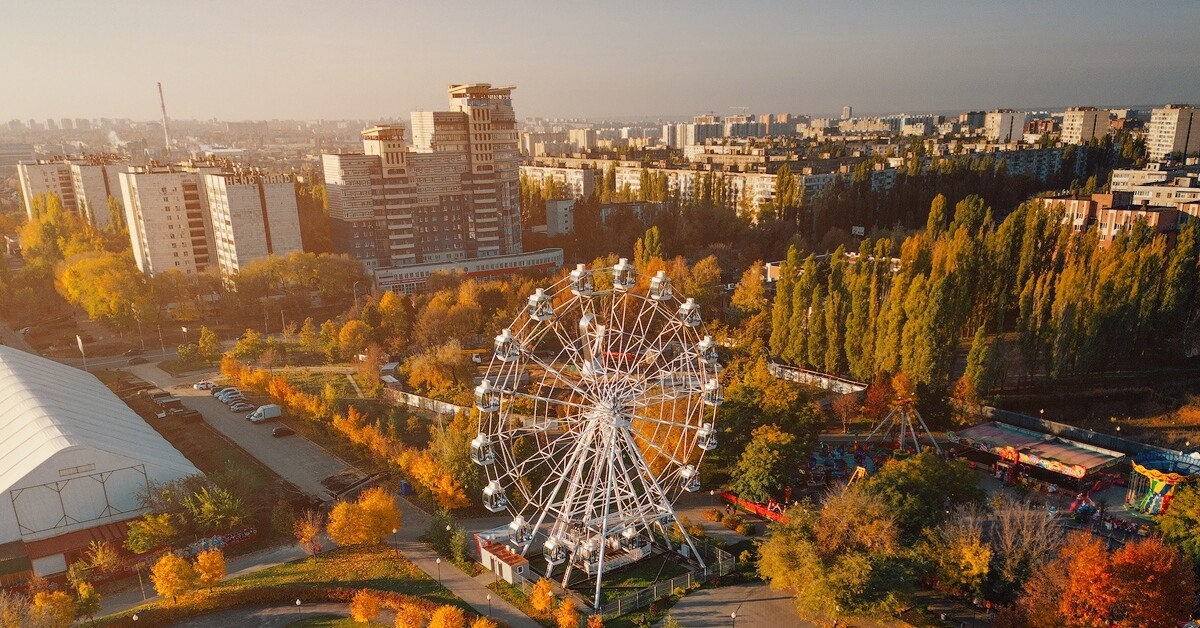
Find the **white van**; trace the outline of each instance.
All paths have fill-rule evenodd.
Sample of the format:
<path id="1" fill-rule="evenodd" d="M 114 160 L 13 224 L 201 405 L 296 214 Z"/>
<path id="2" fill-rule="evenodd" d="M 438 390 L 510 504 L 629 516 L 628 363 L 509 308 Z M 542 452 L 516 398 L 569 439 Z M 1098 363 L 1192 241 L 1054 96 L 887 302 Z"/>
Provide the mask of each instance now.
<path id="1" fill-rule="evenodd" d="M 264 404 L 246 416 L 247 419 L 253 423 L 259 423 L 271 420 L 280 417 L 282 413 L 281 407 L 276 404 Z"/>

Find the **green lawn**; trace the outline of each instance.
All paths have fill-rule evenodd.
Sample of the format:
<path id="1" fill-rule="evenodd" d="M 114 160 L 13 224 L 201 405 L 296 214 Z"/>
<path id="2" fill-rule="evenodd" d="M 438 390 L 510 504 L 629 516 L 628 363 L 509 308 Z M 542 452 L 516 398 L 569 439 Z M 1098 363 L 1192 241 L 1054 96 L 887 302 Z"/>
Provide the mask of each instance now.
<path id="1" fill-rule="evenodd" d="M 666 581 L 678 576 L 682 576 L 688 572 L 687 568 L 665 556 L 656 556 L 606 575 L 602 584 L 601 597 L 605 602 L 617 599 L 659 582 Z M 577 584 L 572 588 L 583 594 L 585 598 L 590 599 L 594 596 L 594 580 Z"/>
<path id="2" fill-rule="evenodd" d="M 129 626 L 129 616 L 135 611 L 150 621 L 146 625 L 165 625 L 180 618 L 217 610 L 270 603 L 277 598 L 303 598 L 305 590 L 318 591 L 334 588 L 342 590 L 367 589 L 398 593 L 424 599 L 435 605 L 453 604 L 473 614 L 472 609 L 431 577 L 384 545 L 370 545 L 338 548 L 320 555 L 274 566 L 243 576 L 227 580 L 216 586 L 211 593 L 203 589 L 180 597 L 177 604 L 161 601 L 153 602 L 127 612 L 105 618 L 98 625 Z"/>
<path id="3" fill-rule="evenodd" d="M 387 628 L 388 624 L 373 622 L 366 624 L 359 623 L 348 617 L 315 617 L 306 619 L 288 624 L 288 628 Z"/>

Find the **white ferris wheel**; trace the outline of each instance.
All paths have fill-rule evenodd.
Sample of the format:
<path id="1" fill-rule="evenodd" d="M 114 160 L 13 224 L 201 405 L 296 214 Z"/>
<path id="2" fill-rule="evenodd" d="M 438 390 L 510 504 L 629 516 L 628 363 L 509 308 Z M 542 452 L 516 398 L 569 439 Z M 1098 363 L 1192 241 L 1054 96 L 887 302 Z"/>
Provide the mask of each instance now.
<path id="1" fill-rule="evenodd" d="M 509 511 L 514 517 L 505 532 L 509 546 L 519 555 L 544 555 L 548 575 L 565 562 L 562 578 L 565 587 L 574 567 L 595 578 L 598 609 L 603 574 L 649 555 L 654 541 L 704 562 L 671 505 L 681 492 L 699 489 L 698 468 L 704 453 L 716 447 L 713 417 L 722 399 L 715 342 L 703 333 L 697 303 L 678 296 L 665 272 L 646 278 L 624 259 L 614 266 L 595 270 L 580 266 L 550 287 L 537 289 L 511 326 L 498 335 L 486 378 L 475 390 L 480 432 L 472 442 L 472 459 L 484 467 L 489 481 L 483 491 L 484 505 L 493 512 Z"/>

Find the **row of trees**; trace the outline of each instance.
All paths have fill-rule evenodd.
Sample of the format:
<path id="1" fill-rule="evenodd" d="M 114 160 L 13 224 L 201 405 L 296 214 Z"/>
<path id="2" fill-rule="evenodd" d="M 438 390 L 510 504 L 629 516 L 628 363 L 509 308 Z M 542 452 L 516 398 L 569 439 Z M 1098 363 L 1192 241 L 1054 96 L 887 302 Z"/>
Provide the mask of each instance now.
<path id="1" fill-rule="evenodd" d="M 944 196 L 933 202 L 925 231 L 906 238 L 895 261 L 890 240 L 864 241 L 852 260 L 839 248 L 824 262 L 811 255 L 803 261 L 794 247 L 783 264 L 772 309 L 770 351 L 790 363 L 869 380 L 874 372 L 906 372 L 918 383 L 944 389 L 951 383 L 951 367 L 960 336 L 975 336 L 968 359 L 965 386 L 981 394 L 1008 373 L 990 334 L 1011 328 L 1018 333 L 1020 375 L 1044 374 L 1056 378 L 1118 366 L 1150 344 L 1170 339 L 1195 318 L 1197 261 L 1200 250 L 1197 225 L 1185 225 L 1175 246 L 1137 222 L 1101 249 L 1096 230 L 1077 232 L 1062 223 L 1062 207 L 1046 208 L 1035 202 L 1023 204 L 998 225 L 979 196 L 965 199 L 948 215 Z"/>

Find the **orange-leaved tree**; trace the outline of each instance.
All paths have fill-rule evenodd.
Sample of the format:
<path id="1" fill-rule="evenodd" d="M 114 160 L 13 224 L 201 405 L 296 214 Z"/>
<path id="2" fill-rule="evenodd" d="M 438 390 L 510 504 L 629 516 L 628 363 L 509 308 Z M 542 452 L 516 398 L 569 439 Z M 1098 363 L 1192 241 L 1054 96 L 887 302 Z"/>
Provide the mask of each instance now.
<path id="1" fill-rule="evenodd" d="M 177 602 L 178 596 L 186 593 L 194 588 L 197 576 L 191 564 L 185 559 L 174 553 L 167 553 L 160 558 L 152 568 L 150 577 L 156 591 L 165 597 L 170 597 L 173 602 Z"/>
<path id="2" fill-rule="evenodd" d="M 194 567 L 200 585 L 206 587 L 211 591 L 214 586 L 222 581 L 226 574 L 226 567 L 225 560 L 222 550 L 218 548 L 213 548 L 199 553 L 196 557 Z"/>

